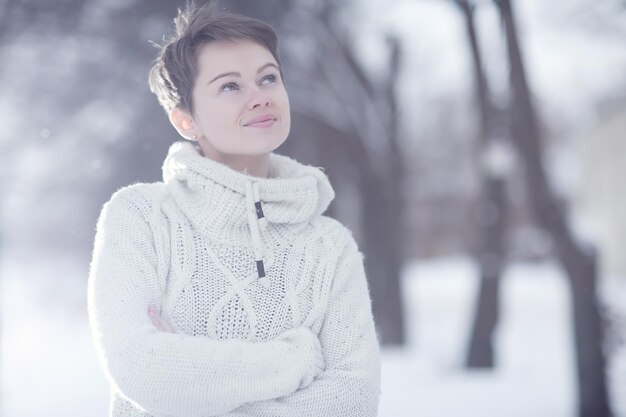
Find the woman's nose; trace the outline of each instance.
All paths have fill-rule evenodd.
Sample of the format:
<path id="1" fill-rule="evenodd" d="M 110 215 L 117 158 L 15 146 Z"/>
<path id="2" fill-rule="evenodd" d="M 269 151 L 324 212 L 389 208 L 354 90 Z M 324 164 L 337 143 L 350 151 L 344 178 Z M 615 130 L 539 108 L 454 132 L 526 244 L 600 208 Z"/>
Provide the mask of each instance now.
<path id="1" fill-rule="evenodd" d="M 251 98 L 249 106 L 251 110 L 255 109 L 259 107 L 265 107 L 270 105 L 271 101 L 270 96 L 266 93 L 260 90 L 256 90 L 254 93 L 253 97 Z"/>

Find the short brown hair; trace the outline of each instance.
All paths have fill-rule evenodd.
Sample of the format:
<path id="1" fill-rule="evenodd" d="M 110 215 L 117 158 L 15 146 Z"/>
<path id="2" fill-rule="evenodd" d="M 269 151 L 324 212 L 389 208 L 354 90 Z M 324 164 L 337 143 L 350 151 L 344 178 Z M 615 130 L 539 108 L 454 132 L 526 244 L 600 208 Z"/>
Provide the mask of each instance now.
<path id="1" fill-rule="evenodd" d="M 160 52 L 149 73 L 149 83 L 150 89 L 157 97 L 161 106 L 168 112 L 177 107 L 193 113 L 192 91 L 198 72 L 197 56 L 199 50 L 204 44 L 214 41 L 232 41 L 247 39 L 266 47 L 276 60 L 280 69 L 280 62 L 278 54 L 278 43 L 275 31 L 266 23 L 256 19 L 233 13 L 220 10 L 214 0 L 198 8 L 193 1 L 189 1 L 184 10 L 178 10 L 178 14 L 174 21 L 174 34 L 162 45 L 158 45 Z"/>

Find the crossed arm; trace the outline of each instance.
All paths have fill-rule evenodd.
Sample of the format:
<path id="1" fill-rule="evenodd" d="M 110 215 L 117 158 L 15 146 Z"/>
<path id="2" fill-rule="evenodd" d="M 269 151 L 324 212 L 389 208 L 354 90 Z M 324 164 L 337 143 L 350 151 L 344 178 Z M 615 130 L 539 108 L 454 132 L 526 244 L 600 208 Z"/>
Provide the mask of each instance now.
<path id="1" fill-rule="evenodd" d="M 319 335 L 327 368 L 305 388 L 284 397 L 262 401 L 255 401 L 245 405 L 228 414 L 231 417 L 276 417 L 301 416 L 372 417 L 377 415 L 380 380 L 380 365 L 378 345 L 371 313 L 369 294 L 363 268 L 362 256 L 356 250 L 356 245 L 352 241 L 339 263 L 331 290 L 328 307 L 322 327 Z M 156 327 L 164 331 L 172 331 L 171 326 L 154 311 L 149 314 Z"/>

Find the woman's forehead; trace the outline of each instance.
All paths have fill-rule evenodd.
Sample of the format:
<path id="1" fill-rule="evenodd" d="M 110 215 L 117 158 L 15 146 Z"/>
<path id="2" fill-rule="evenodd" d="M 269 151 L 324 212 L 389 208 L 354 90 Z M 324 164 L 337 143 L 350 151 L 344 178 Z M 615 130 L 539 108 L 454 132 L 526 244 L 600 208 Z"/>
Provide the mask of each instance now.
<path id="1" fill-rule="evenodd" d="M 248 70 L 255 71 L 262 66 L 268 63 L 278 64 L 269 49 L 258 43 L 250 40 L 244 39 L 233 41 L 228 40 L 207 42 L 201 48 L 198 55 L 198 66 L 200 72 L 218 72 L 241 71 Z"/>

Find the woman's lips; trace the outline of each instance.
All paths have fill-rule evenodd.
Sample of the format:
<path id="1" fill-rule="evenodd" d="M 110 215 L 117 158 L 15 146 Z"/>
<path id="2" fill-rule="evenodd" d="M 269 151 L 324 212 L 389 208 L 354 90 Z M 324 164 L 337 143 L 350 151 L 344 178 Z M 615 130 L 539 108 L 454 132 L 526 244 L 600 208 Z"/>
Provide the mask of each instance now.
<path id="1" fill-rule="evenodd" d="M 273 125 L 277 121 L 276 116 L 269 114 L 265 114 L 254 118 L 243 126 L 250 127 L 265 128 Z"/>

